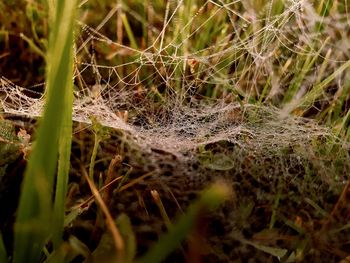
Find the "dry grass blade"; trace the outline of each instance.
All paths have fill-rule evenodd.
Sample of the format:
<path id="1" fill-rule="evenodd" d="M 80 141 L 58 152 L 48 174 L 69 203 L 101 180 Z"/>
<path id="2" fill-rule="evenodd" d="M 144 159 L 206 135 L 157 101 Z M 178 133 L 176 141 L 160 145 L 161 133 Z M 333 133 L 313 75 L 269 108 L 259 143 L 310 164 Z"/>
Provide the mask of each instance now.
<path id="1" fill-rule="evenodd" d="M 137 184 L 142 181 L 146 178 L 151 176 L 155 173 L 152 172 L 148 172 L 150 173 L 147 173 L 133 180 L 129 183 L 119 188 L 118 192 L 126 191 L 125 190 Z"/>
<path id="2" fill-rule="evenodd" d="M 110 182 L 102 187 L 99 191 L 99 193 L 103 193 L 104 191 L 109 190 L 110 186 L 111 186 L 115 183 L 122 179 L 124 177 L 120 176 L 114 179 Z M 88 198 L 77 206 L 81 208 L 84 207 L 89 206 L 89 203 L 93 201 L 94 197 L 95 196 L 92 196 Z"/>
<path id="3" fill-rule="evenodd" d="M 98 190 L 93 182 L 90 178 L 88 174 L 84 168 L 83 170 L 84 176 L 89 185 L 91 191 L 94 196 L 97 203 L 100 207 L 102 211 L 106 218 L 106 224 L 108 228 L 111 233 L 115 243 L 115 247 L 118 254 L 118 258 L 119 262 L 123 262 L 124 247 L 124 242 L 120 233 L 111 215 Z"/>
<path id="4" fill-rule="evenodd" d="M 323 226 L 323 230 L 327 230 L 327 229 L 332 222 L 333 221 L 338 219 L 338 217 L 342 217 L 343 215 L 339 214 L 342 213 L 347 212 L 348 216 L 350 216 L 349 202 L 350 188 L 350 179 L 345 186 L 338 200 L 328 218 L 324 224 Z"/>
<path id="5" fill-rule="evenodd" d="M 151 194 L 154 201 L 158 207 L 158 208 L 165 223 L 168 229 L 170 229 L 172 225 L 172 223 L 168 215 L 161 199 L 159 194 L 157 190 L 151 190 Z"/>

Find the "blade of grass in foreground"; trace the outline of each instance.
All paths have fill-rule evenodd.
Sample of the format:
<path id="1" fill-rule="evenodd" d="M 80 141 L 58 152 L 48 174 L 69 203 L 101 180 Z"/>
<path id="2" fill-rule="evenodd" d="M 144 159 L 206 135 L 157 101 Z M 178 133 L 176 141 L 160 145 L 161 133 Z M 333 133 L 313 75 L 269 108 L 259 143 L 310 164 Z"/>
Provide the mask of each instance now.
<path id="1" fill-rule="evenodd" d="M 59 247 L 62 241 L 62 235 L 64 230 L 65 208 L 65 201 L 67 190 L 69 172 L 70 164 L 71 144 L 72 140 L 72 118 L 73 96 L 71 91 L 66 92 L 65 105 L 63 109 L 65 111 L 63 119 L 62 126 L 60 130 L 58 155 L 59 153 L 58 167 L 55 198 L 54 201 L 54 225 L 52 237 L 53 244 L 55 250 Z M 71 61 L 70 65 L 74 63 Z"/>
<path id="2" fill-rule="evenodd" d="M 154 262 L 152 263 L 163 262 L 167 255 L 168 255 L 180 245 L 182 240 L 184 240 L 194 227 L 198 216 L 203 209 L 207 210 L 211 210 L 217 207 L 228 197 L 230 193 L 230 189 L 224 184 L 218 183 L 213 185 L 203 192 L 200 198 L 193 204 L 189 208 L 186 214 L 182 215 L 176 225 L 172 227 L 166 235 L 161 237 L 157 243 L 154 246 L 143 258 L 138 261 L 138 263 L 143 263 Z"/>
<path id="3" fill-rule="evenodd" d="M 73 38 L 74 16 L 76 5 L 76 0 L 63 0 L 54 2 L 55 17 L 50 17 L 51 28 L 47 58 L 47 91 L 46 104 L 41 121 L 36 134 L 36 142 L 30 157 L 22 186 L 22 190 L 19 205 L 15 228 L 14 261 L 18 263 L 27 262 L 39 262 L 43 247 L 55 227 L 51 222 L 53 209 L 51 200 L 53 189 L 53 183 L 57 159 L 58 145 L 60 134 L 62 134 L 62 125 L 71 125 L 71 120 L 66 122 L 69 112 L 73 109 L 65 110 L 61 110 L 68 106 L 69 96 L 65 94 L 72 92 L 72 74 Z"/>

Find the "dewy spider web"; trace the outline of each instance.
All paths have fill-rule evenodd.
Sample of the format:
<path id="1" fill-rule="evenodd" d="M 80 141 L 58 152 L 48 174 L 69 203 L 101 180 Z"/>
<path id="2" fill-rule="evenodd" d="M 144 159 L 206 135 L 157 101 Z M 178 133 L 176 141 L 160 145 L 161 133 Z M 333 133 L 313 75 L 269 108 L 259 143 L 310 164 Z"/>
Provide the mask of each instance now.
<path id="1" fill-rule="evenodd" d="M 129 6 L 117 5 L 111 9 L 100 24 L 94 28 L 88 25 L 82 20 L 77 22 L 81 28 L 76 47 L 75 62 L 75 83 L 76 87 L 73 114 L 74 121 L 89 123 L 93 115 L 105 126 L 125 130 L 147 142 L 167 150 L 178 152 L 195 148 L 199 145 L 224 140 L 239 142 L 234 139 L 243 134 L 257 138 L 259 145 L 275 143 L 286 144 L 296 141 L 309 141 L 307 134 L 318 136 L 327 132 L 323 129 L 286 116 L 275 109 L 238 103 L 236 97 L 263 97 L 272 101 L 282 93 L 283 85 L 288 79 L 288 57 L 280 55 L 281 50 L 291 56 L 317 56 L 321 58 L 325 55 L 314 47 L 322 41 L 322 37 L 311 39 L 309 30 L 315 26 L 321 19 L 307 1 L 286 1 L 284 11 L 273 15 L 272 1 L 259 11 L 254 9 L 247 1 L 233 1 L 229 2 L 209 0 L 197 5 L 186 6 L 185 1 L 168 1 L 164 11 L 164 17 L 160 19 L 150 3 L 148 8 L 150 21 L 163 21 L 163 26 L 157 26 L 143 21 L 141 16 Z M 44 102 L 44 96 L 29 96 L 33 92 L 15 85 L 2 76 L 1 85 L 3 110 L 7 113 L 35 117 L 40 116 Z M 123 44 L 122 38 L 114 42 L 107 34 L 111 18 L 126 15 L 138 25 L 145 23 L 149 45 L 133 41 L 129 35 L 130 45 Z M 267 81 L 271 81 L 271 89 L 264 95 L 262 89 Z M 322 18 L 324 24 L 332 22 Z M 259 17 L 259 12 L 264 14 Z"/>
<path id="2" fill-rule="evenodd" d="M 95 167 L 96 175 L 107 175 L 102 180 L 107 184 L 115 176 L 124 175 L 122 187 L 112 186 L 108 200 L 108 207 L 113 215 L 127 214 L 133 225 L 139 251 L 165 229 L 163 220 L 149 193 L 152 188 L 158 191 L 170 221 L 196 197 L 198 192 L 215 180 L 222 179 L 232 190 L 232 197 L 209 221 L 206 215 L 198 226 L 204 225 L 209 235 L 198 235 L 195 240 L 205 240 L 206 260 L 210 262 L 233 262 L 254 257 L 267 261 L 273 260 L 267 249 L 288 251 L 287 256 L 294 255 L 296 241 L 303 241 L 309 248 L 302 251 L 304 259 L 313 254 L 323 257 L 317 246 L 331 254 L 339 251 L 347 255 L 344 246 L 348 240 L 346 216 L 341 224 L 336 219 L 332 228 L 322 227 L 322 221 L 328 222 L 328 215 L 348 180 L 349 145 L 340 141 L 327 129 L 308 119 L 292 117 L 282 106 L 303 96 L 313 84 L 321 81 L 318 76 L 330 76 L 347 58 L 348 51 L 337 37 L 338 29 L 332 30 L 333 18 L 319 16 L 313 6 L 307 0 L 262 1 L 239 0 L 227 1 L 181 1 L 169 0 L 165 7 L 152 6 L 164 1 L 145 0 L 147 16 L 141 15 L 136 4 L 113 6 L 100 22 L 83 20 L 90 15 L 82 11 L 75 49 L 75 95 L 73 118 L 77 122 L 91 123 L 90 117 L 95 116 L 101 124 L 118 130 L 102 143 L 97 157 L 105 164 L 116 154 L 123 159 L 119 168 L 111 160 L 108 173 L 96 171 L 107 167 Z M 1 76 L 1 103 L 6 113 L 32 117 L 40 117 L 45 97 L 29 88 L 20 87 Z M 73 154 L 78 154 L 84 158 L 72 158 L 72 166 L 77 160 L 83 168 L 85 157 L 91 155 L 87 133 L 80 137 L 87 147 L 73 144 Z M 73 175 L 70 194 L 72 201 L 84 194 L 83 185 L 75 185 L 77 169 Z M 347 27 L 348 17 L 336 18 L 338 28 Z M 125 30 L 125 14 L 132 23 L 133 36 Z M 320 21 L 333 34 L 321 33 L 318 29 Z M 266 248 L 261 251 L 256 245 L 248 247 L 242 238 Z M 319 104 L 329 100 L 325 94 L 317 98 Z M 289 91 L 293 91 L 290 101 L 282 101 Z M 327 263 L 343 259 L 325 256 Z M 79 222 L 68 232 L 75 233 L 74 227 L 82 228 Z M 274 3 L 283 3 L 284 8 L 278 9 Z M 120 190 L 130 183 L 133 189 Z M 322 237 L 322 242 L 313 242 L 314 238 Z M 304 241 L 305 232 L 312 242 Z M 90 2 L 84 0 L 81 9 Z M 330 49 L 336 61 L 329 56 Z M 100 13 L 94 10 L 93 18 Z"/>

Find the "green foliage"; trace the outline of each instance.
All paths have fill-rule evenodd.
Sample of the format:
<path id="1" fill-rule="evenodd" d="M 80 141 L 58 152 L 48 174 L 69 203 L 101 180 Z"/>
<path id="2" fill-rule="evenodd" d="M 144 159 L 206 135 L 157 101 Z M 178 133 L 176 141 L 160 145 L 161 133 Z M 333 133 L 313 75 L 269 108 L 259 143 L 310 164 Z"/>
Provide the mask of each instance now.
<path id="1" fill-rule="evenodd" d="M 54 202 L 54 223 L 55 227 L 53 230 L 53 238 L 52 238 L 54 245 L 55 249 L 60 245 L 64 229 L 65 211 L 65 205 L 68 182 L 69 178 L 70 164 L 71 149 L 72 135 L 72 117 L 73 97 L 73 93 L 69 90 L 66 94 L 65 104 L 63 110 L 63 116 L 62 125 L 60 128 L 59 140 L 58 155 L 58 167 L 57 176 L 55 197 Z M 71 84 L 66 86 L 68 89 L 73 89 Z M 71 60 L 69 65 L 73 65 Z M 72 60 L 72 57 L 69 59 Z"/>
<path id="2" fill-rule="evenodd" d="M 38 262 L 45 244 L 53 233 L 57 236 L 62 233 L 62 222 L 52 226 L 53 212 L 51 199 L 58 152 L 60 152 L 59 158 L 68 165 L 70 151 L 65 152 L 58 147 L 59 142 L 65 146 L 70 145 L 71 129 L 67 126 L 71 126 L 72 96 L 73 62 L 73 33 L 76 1 L 57 1 L 55 7 L 55 14 L 52 21 L 47 58 L 47 103 L 37 133 L 37 139 L 30 157 L 23 182 L 15 229 L 14 262 Z M 67 171 L 61 164 L 59 175 L 59 187 L 63 188 Z M 55 201 L 57 205 L 56 210 L 63 210 L 59 207 L 64 204 L 64 200 L 57 200 L 64 197 L 64 189 L 57 195 Z"/>

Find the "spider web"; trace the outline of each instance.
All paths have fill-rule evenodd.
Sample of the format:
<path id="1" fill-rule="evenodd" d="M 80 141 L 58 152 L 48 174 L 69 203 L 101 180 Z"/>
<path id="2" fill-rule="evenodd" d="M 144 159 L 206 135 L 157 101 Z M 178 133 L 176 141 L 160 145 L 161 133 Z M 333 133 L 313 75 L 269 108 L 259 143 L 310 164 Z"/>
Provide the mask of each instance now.
<path id="1" fill-rule="evenodd" d="M 306 56 L 324 59 L 329 48 L 334 48 L 335 43 L 323 43 L 324 36 L 315 34 L 313 30 L 319 22 L 331 27 L 332 18 L 320 17 L 308 1 L 285 1 L 282 11 L 275 11 L 272 0 L 257 11 L 250 1 L 208 1 L 196 1 L 190 7 L 183 1 L 168 1 L 161 15 L 149 1 L 146 7 L 148 14 L 147 21 L 133 8 L 119 2 L 102 19 L 97 26 L 89 25 L 82 16 L 78 23 L 80 28 L 75 47 L 75 97 L 73 111 L 73 120 L 89 124 L 93 115 L 105 126 L 130 132 L 144 144 L 153 145 L 171 151 L 178 152 L 195 148 L 199 145 L 224 140 L 239 143 L 241 134 L 254 138 L 259 147 L 265 148 L 274 145 L 287 145 L 296 141 L 303 143 L 309 142 L 315 137 L 328 134 L 327 130 L 311 122 L 291 117 L 274 107 L 263 107 L 261 103 L 249 104 L 249 97 L 262 98 L 267 102 L 275 102 L 287 87 L 290 76 L 291 58 Z M 1 76 L 2 107 L 5 113 L 31 117 L 40 117 L 44 104 L 44 95 L 27 88 L 17 86 Z M 135 36 L 135 42 L 121 26 L 126 17 L 138 27 L 142 25 L 147 35 L 147 43 L 136 43 L 140 39 Z M 315 74 L 303 82 L 295 98 L 300 98 L 317 78 Z M 327 59 L 334 67 L 342 62 L 345 51 L 335 49 L 337 60 Z M 108 34 L 108 28 L 114 23 L 116 33 Z M 268 90 L 263 89 L 268 81 L 272 87 Z M 81 8 L 89 2 L 83 1 Z"/>

